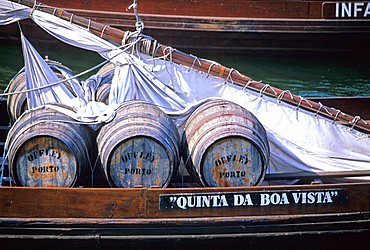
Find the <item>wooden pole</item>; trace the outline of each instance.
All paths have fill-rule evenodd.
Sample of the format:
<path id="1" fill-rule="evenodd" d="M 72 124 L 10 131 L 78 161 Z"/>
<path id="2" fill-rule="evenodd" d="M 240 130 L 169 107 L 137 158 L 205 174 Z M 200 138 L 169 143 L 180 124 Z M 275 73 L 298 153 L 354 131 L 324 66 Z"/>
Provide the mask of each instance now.
<path id="1" fill-rule="evenodd" d="M 171 60 L 176 63 L 191 67 L 196 70 L 204 72 L 208 74 L 222 78 L 226 80 L 231 80 L 236 85 L 278 98 L 282 101 L 295 105 L 300 108 L 309 110 L 340 123 L 356 128 L 366 132 L 370 132 L 370 124 L 364 120 L 339 111 L 333 108 L 327 107 L 311 100 L 303 99 L 300 96 L 294 95 L 289 92 L 264 84 L 242 74 L 233 69 L 217 64 L 201 58 L 197 58 L 177 50 L 172 50 L 171 55 Z M 116 44 L 121 44 L 127 32 L 96 22 L 92 20 L 77 16 L 62 9 L 44 5 L 41 3 L 36 3 L 32 0 L 13 0 L 13 1 L 44 12 L 51 14 L 78 25 L 89 29 L 94 34 L 104 39 Z M 169 46 L 159 44 L 158 49 L 150 51 L 155 51 L 155 55 L 151 56 L 163 57 L 169 54 Z"/>

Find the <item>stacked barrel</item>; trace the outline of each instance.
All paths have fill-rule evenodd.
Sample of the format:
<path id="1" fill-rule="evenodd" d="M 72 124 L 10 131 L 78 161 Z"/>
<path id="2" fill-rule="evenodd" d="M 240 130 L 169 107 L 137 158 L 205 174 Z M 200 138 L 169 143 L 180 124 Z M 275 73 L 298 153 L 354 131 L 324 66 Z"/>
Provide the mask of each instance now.
<path id="1" fill-rule="evenodd" d="M 91 179 L 92 160 L 96 154 L 96 149 L 91 129 L 87 126 L 79 123 L 70 116 L 75 112 L 69 107 L 62 104 L 51 104 L 28 110 L 26 90 L 26 80 L 25 71 L 21 70 L 9 83 L 8 92 L 16 94 L 9 95 L 7 102 L 8 111 L 11 121 L 14 123 L 8 134 L 6 145 L 7 157 L 9 165 L 9 171 L 15 183 L 22 186 L 47 187 L 68 187 L 84 185 L 90 185 Z M 71 70 L 58 62 L 47 60 L 48 65 L 61 80 L 65 78 L 62 71 L 69 75 L 73 75 Z M 72 88 L 67 81 L 64 83 L 68 90 L 73 95 Z"/>
<path id="2" fill-rule="evenodd" d="M 166 187 L 170 182 L 173 174 L 177 169 L 180 162 L 179 149 L 179 137 L 177 128 L 171 119 L 160 109 L 156 106 L 142 101 L 131 101 L 121 104 L 116 111 L 116 115 L 113 121 L 104 125 L 101 129 L 97 138 L 97 144 L 100 155 L 101 163 L 106 178 L 112 187 Z"/>
<path id="3" fill-rule="evenodd" d="M 93 139 L 90 129 L 85 125 L 79 124 L 68 115 L 71 110 L 67 107 L 52 105 L 46 107 L 42 107 L 25 112 L 14 124 L 8 134 L 7 143 L 8 150 L 7 154 L 11 173 L 13 178 L 18 185 L 25 186 L 32 186 L 45 187 L 58 186 L 67 187 L 83 185 L 88 185 L 89 181 L 91 165 L 91 160 L 94 156 L 95 150 Z"/>
<path id="4" fill-rule="evenodd" d="M 106 123 L 102 123 L 100 129 L 96 131 L 72 118 L 73 111 L 62 105 L 49 105 L 24 112 L 25 99 L 20 102 L 12 119 L 16 120 L 7 138 L 8 158 L 11 174 L 16 184 L 23 186 L 58 187 L 93 186 L 97 179 L 102 180 L 102 186 L 125 188 L 143 187 L 148 188 L 170 186 L 173 175 L 178 171 L 181 159 L 187 170 L 196 182 L 203 186 L 214 186 L 218 187 L 259 185 L 263 180 L 269 160 L 269 149 L 266 132 L 261 124 L 251 112 L 232 102 L 220 99 L 209 100 L 198 106 L 187 119 L 181 137 L 178 129 L 172 119 L 157 106 L 143 101 L 129 101 L 121 104 L 115 111 L 114 118 Z M 111 82 L 107 82 L 96 91 L 97 99 L 107 102 Z M 112 69 L 110 65 L 100 73 L 104 79 L 111 81 L 110 77 Z M 14 81 L 24 81 L 24 76 L 18 75 Z"/>
<path id="5" fill-rule="evenodd" d="M 183 159 L 188 171 L 198 183 L 204 186 L 253 186 L 261 183 L 265 174 L 269 159 L 269 147 L 265 130 L 261 124 L 252 113 L 237 104 L 224 100 L 211 100 L 199 106 L 186 121 L 184 132 L 182 138 L 182 151 Z"/>

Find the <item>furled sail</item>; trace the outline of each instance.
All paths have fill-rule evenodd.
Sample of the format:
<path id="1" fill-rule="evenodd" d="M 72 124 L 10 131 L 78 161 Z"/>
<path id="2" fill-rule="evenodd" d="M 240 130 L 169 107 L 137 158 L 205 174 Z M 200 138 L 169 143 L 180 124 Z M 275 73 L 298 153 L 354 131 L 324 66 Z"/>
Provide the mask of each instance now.
<path id="1" fill-rule="evenodd" d="M 84 104 L 79 102 L 83 99 L 74 96 L 70 90 L 64 84 L 60 84 L 61 81 L 58 77 L 24 36 L 22 32 L 21 34 L 22 48 L 24 57 L 27 93 L 27 101 L 29 109 L 38 107 L 50 103 L 62 103 L 73 107 L 76 105 L 78 107 Z M 71 85 L 76 95 L 82 95 L 82 89 L 77 81 L 71 81 Z"/>
<path id="2" fill-rule="evenodd" d="M 28 18 L 30 14 L 31 10 L 31 9 L 27 7 L 20 4 L 9 1 L 1 0 L 0 3 L 0 25 L 6 25 Z"/>

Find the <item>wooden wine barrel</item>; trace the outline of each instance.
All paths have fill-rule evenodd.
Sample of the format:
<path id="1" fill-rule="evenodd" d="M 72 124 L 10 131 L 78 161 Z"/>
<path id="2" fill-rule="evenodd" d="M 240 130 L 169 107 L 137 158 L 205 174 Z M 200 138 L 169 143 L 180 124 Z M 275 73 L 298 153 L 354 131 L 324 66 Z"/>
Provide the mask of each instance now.
<path id="1" fill-rule="evenodd" d="M 90 131 L 87 126 L 78 124 L 75 120 L 63 113 L 64 111 L 71 112 L 66 107 L 59 105 L 47 105 L 47 107 L 42 107 L 26 111 L 15 123 L 9 132 L 7 140 L 8 158 L 11 174 L 17 185 L 37 187 L 70 187 L 76 185 L 82 185 L 87 183 L 90 176 L 91 163 L 94 155 L 95 149 Z M 63 111 L 61 113 L 53 108 Z"/>
<path id="2" fill-rule="evenodd" d="M 95 97 L 96 101 L 101 102 L 102 102 L 108 105 L 109 99 L 109 94 L 111 86 L 112 80 L 114 74 L 115 66 L 113 63 L 107 63 L 109 64 L 105 64 L 102 68 L 100 68 L 96 75 L 100 75 L 102 77 L 102 81 L 96 91 Z"/>
<path id="3" fill-rule="evenodd" d="M 113 187 L 166 187 L 169 183 L 173 174 L 177 169 L 180 160 L 179 151 L 179 137 L 177 128 L 170 118 L 161 110 L 157 106 L 141 101 L 130 101 L 124 103 L 117 109 L 115 118 L 109 123 L 105 124 L 101 129 L 97 138 L 98 149 L 104 173 L 109 183 Z"/>
<path id="4" fill-rule="evenodd" d="M 17 120 L 28 108 L 27 97 L 26 93 L 21 93 L 17 94 L 13 94 L 8 96 L 7 105 L 8 109 L 8 113 L 12 121 L 13 122 Z M 11 93 L 18 92 L 26 90 L 26 77 L 24 69 L 17 73 L 9 83 L 9 86 L 6 92 Z M 73 75 L 72 71 L 67 67 L 57 62 L 50 60 L 45 61 L 52 69 L 60 79 L 66 79 L 57 68 L 61 68 Z M 69 90 L 73 93 L 72 88 L 68 82 L 65 84 Z"/>
<path id="5" fill-rule="evenodd" d="M 111 87 L 111 85 L 110 83 L 106 83 L 99 86 L 96 92 L 96 97 L 95 97 L 97 102 L 102 102 L 108 105 L 109 103 L 109 95 Z"/>
<path id="6" fill-rule="evenodd" d="M 229 101 L 217 99 L 205 102 L 196 109 L 186 121 L 182 138 L 181 148 L 183 161 L 189 172 L 202 186 L 219 186 L 223 187 L 232 186 L 251 186 L 260 184 L 263 180 L 269 159 L 269 147 L 265 129 L 252 113 L 240 106 Z"/>

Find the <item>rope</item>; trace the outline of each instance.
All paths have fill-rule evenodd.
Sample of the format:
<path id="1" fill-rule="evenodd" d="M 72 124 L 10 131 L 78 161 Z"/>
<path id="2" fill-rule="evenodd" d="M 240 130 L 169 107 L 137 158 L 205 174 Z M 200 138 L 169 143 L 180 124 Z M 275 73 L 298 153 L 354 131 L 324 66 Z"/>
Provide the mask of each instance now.
<path id="1" fill-rule="evenodd" d="M 167 47 L 163 49 L 163 53 L 164 55 L 158 57 L 154 57 L 150 59 L 145 60 L 148 61 L 153 61 L 162 59 L 167 60 L 169 55 L 170 57 L 169 61 L 172 62 L 172 53 L 177 49 L 173 49 L 172 47 Z M 168 49 L 170 49 L 170 52 L 166 53 L 167 48 Z M 160 48 L 155 49 L 157 50 Z"/>
<path id="2" fill-rule="evenodd" d="M 310 102 L 309 100 L 305 99 L 304 101 L 312 108 L 313 108 L 313 106 Z"/>
<path id="3" fill-rule="evenodd" d="M 88 23 L 87 30 L 90 31 L 91 21 L 91 19 L 88 19 Z"/>
<path id="4" fill-rule="evenodd" d="M 109 25 L 105 25 L 101 33 L 100 37 L 103 38 L 103 34 L 104 34 L 106 28 L 110 26 Z"/>
<path id="5" fill-rule="evenodd" d="M 59 84 L 66 82 L 79 77 L 97 69 L 101 67 L 105 64 L 124 52 L 130 47 L 134 45 L 134 42 L 133 44 L 129 44 L 123 46 L 123 49 L 120 53 L 118 53 L 112 57 L 107 59 L 93 67 L 71 77 L 63 79 L 53 83 L 47 84 L 49 85 L 42 86 L 35 88 L 24 90 L 8 93 L 2 93 L 1 92 L 0 97 L 18 94 L 28 93 L 29 92 L 36 91 L 47 88 L 52 87 Z M 117 48 L 119 49 L 122 48 L 122 46 L 121 46 Z M 126 48 L 124 48 L 124 46 L 126 46 Z"/>
<path id="6" fill-rule="evenodd" d="M 32 16 L 33 12 L 35 11 L 37 7 L 41 6 L 41 2 L 38 6 L 37 3 L 37 1 L 35 0 L 34 3 L 33 7 L 31 9 L 29 16 Z"/>
<path id="7" fill-rule="evenodd" d="M 220 65 L 218 63 L 214 62 L 212 62 L 209 67 L 206 78 L 210 78 L 209 77 L 212 66 L 216 65 Z"/>
<path id="8" fill-rule="evenodd" d="M 334 124 L 338 116 L 341 112 L 340 110 L 337 110 L 337 112 L 334 118 L 333 123 Z"/>
<path id="9" fill-rule="evenodd" d="M 323 106 L 323 108 L 327 114 L 332 116 L 332 115 L 331 111 L 330 113 L 327 107 L 325 106 Z"/>
<path id="10" fill-rule="evenodd" d="M 139 18 L 138 11 L 138 7 L 137 0 L 132 1 L 134 2 L 127 8 L 129 9 L 133 8 L 135 17 L 136 18 L 136 22 L 135 24 L 137 33 L 140 34 L 143 32 L 144 28 L 144 23 L 140 17 Z"/>
<path id="11" fill-rule="evenodd" d="M 155 41 L 154 39 L 153 44 L 152 56 L 155 57 L 156 53 L 159 48 L 159 45 L 156 39 Z"/>
<path id="12" fill-rule="evenodd" d="M 314 116 L 317 117 L 318 114 L 323 106 L 321 103 L 322 102 L 317 103 L 319 104 L 319 108 L 316 112 Z"/>
<path id="13" fill-rule="evenodd" d="M 91 186 L 94 187 L 94 173 L 98 162 L 100 158 L 100 151 L 97 155 L 94 165 L 92 166 L 91 162 L 88 156 L 89 162 L 89 163 L 91 171 Z"/>
<path id="14" fill-rule="evenodd" d="M 198 57 L 191 55 L 191 56 L 195 57 L 194 58 L 193 62 L 191 66 L 188 70 L 189 73 L 192 68 L 193 70 L 193 66 L 194 67 L 196 60 L 201 67 L 201 63 L 199 59 L 198 58 Z"/>
<path id="15" fill-rule="evenodd" d="M 355 127 L 357 122 L 362 119 L 361 118 L 360 116 L 355 116 L 354 119 L 349 123 L 352 123 L 352 127 L 349 129 L 352 131 L 354 127 Z"/>
<path id="16" fill-rule="evenodd" d="M 171 47 L 169 45 L 167 48 L 166 46 L 163 50 L 164 55 L 160 57 L 157 57 L 157 59 L 167 59 L 168 56 L 170 56 L 170 57 L 169 61 L 172 62 L 172 53 L 176 50 Z M 170 49 L 170 52 L 166 54 L 166 50 L 169 49 Z"/>
<path id="17" fill-rule="evenodd" d="M 291 99 L 294 100 L 294 98 L 290 91 L 289 90 L 285 90 L 281 92 L 277 98 L 277 100 L 280 104 L 281 102 L 284 97 L 285 93 L 291 94 L 290 95 Z"/>
<path id="18" fill-rule="evenodd" d="M 230 77 L 230 79 L 232 84 L 234 83 L 232 78 L 231 75 L 234 70 L 232 67 L 229 71 L 229 73 L 226 79 L 225 80 L 225 85 L 228 81 Z"/>
<path id="19" fill-rule="evenodd" d="M 302 96 L 298 96 L 300 97 L 300 100 L 296 108 L 296 110 L 299 110 L 301 104 L 304 99 Z"/>
<path id="20" fill-rule="evenodd" d="M 249 88 L 249 85 L 254 81 L 250 80 L 249 80 L 242 89 L 243 92 L 246 88 Z"/>
<path id="21" fill-rule="evenodd" d="M 261 88 L 260 93 L 261 98 L 263 95 L 264 95 L 268 88 L 272 88 L 271 89 L 274 93 L 276 97 L 277 93 L 269 84 L 266 84 Z"/>
<path id="22" fill-rule="evenodd" d="M 267 83 L 260 91 L 260 96 L 262 97 L 266 90 L 269 86 Z"/>

